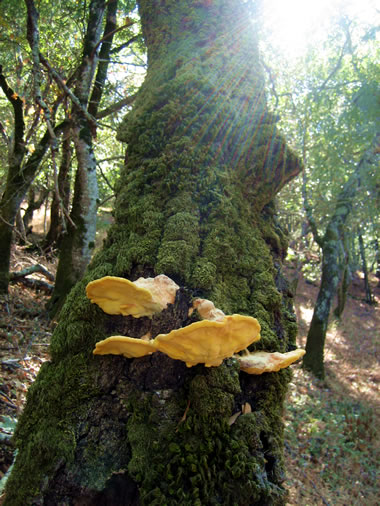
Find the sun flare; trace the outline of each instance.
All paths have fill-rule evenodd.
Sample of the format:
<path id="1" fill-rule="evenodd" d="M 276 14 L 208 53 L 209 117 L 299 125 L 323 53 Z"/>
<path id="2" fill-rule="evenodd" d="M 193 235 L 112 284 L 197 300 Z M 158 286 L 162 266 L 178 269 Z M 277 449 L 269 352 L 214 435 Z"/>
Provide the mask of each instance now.
<path id="1" fill-rule="evenodd" d="M 331 23 L 334 17 L 347 16 L 351 19 L 356 19 L 374 23 L 380 12 L 375 6 L 375 0 L 269 0 L 265 0 L 263 4 L 263 11 L 266 28 L 270 34 L 270 38 L 275 45 L 290 58 L 296 57 L 302 54 L 310 44 L 314 44 L 331 29 Z"/>

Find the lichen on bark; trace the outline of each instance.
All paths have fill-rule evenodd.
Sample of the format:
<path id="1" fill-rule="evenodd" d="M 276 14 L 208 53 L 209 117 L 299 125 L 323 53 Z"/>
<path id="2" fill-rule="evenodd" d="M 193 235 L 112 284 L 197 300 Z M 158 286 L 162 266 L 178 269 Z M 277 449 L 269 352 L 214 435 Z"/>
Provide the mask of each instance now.
<path id="1" fill-rule="evenodd" d="M 255 315 L 262 327 L 262 339 L 251 348 L 285 352 L 294 347 L 295 329 L 290 292 L 280 269 L 287 243 L 276 223 L 271 202 L 277 190 L 299 170 L 296 157 L 288 150 L 266 108 L 264 87 L 254 33 L 238 0 L 141 2 L 139 6 L 149 59 L 148 74 L 134 108 L 120 127 L 119 138 L 128 143 L 128 160 L 118 185 L 115 220 L 102 249 L 94 258 L 84 278 L 69 295 L 51 344 L 52 361 L 44 366 L 28 396 L 27 404 L 15 435 L 19 451 L 13 474 L 8 483 L 6 504 L 73 504 L 79 500 L 86 504 L 106 504 L 117 492 L 118 504 L 200 504 L 285 504 L 281 414 L 289 375 L 287 370 L 255 377 L 239 372 L 235 358 L 226 359 L 220 367 L 209 368 L 199 365 L 191 368 L 160 353 L 132 360 L 113 356 L 91 356 L 96 342 L 110 335 L 153 336 L 190 324 L 196 316 L 188 316 L 193 297 L 209 298 L 225 312 Z M 132 279 L 162 273 L 171 276 L 180 286 L 175 303 L 151 319 L 107 315 L 85 298 L 85 283 L 108 274 Z M 32 457 L 35 443 L 47 433 L 44 456 Z M 229 418 L 248 402 L 253 412 L 243 414 L 230 426 Z"/>

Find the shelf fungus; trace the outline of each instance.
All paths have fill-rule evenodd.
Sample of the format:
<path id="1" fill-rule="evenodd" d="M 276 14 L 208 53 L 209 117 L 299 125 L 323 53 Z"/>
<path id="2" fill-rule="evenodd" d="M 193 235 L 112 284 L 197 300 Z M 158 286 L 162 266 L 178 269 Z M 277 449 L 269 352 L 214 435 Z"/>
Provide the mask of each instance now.
<path id="1" fill-rule="evenodd" d="M 165 309 L 169 303 L 174 303 L 176 293 L 179 287 L 176 283 L 165 275 L 161 274 L 153 278 L 140 278 L 133 282 L 123 278 L 111 276 L 107 276 L 89 283 L 86 289 L 86 293 L 91 302 L 96 303 L 105 313 L 113 315 L 130 315 L 136 318 L 147 316 L 151 317 L 152 315 Z"/>
<path id="2" fill-rule="evenodd" d="M 167 334 L 161 334 L 152 340 L 147 340 L 122 336 L 113 336 L 97 343 L 93 354 L 120 354 L 128 358 L 145 356 L 159 350 L 172 358 L 182 360 L 190 367 L 203 362 L 206 367 L 219 366 L 223 360 L 244 349 L 252 343 L 260 339 L 260 326 L 256 319 L 249 316 L 231 315 L 225 317 L 222 322 L 218 321 L 205 320 L 193 323 L 186 327 L 174 330 Z"/>
<path id="3" fill-rule="evenodd" d="M 183 328 L 177 329 L 172 331 L 168 334 L 161 334 L 156 337 L 153 342 L 159 351 L 163 352 L 173 359 L 178 359 L 184 361 L 189 368 L 202 362 L 207 367 L 220 365 L 224 359 L 230 357 L 235 353 L 244 349 L 252 343 L 260 339 L 260 325 L 256 319 L 252 317 L 236 314 L 226 316 L 222 321 L 204 320 L 197 322 Z"/>
<path id="4" fill-rule="evenodd" d="M 96 355 L 106 355 L 104 354 L 122 355 L 127 358 L 136 358 L 151 354 L 157 350 L 157 349 L 151 340 L 148 341 L 141 339 L 124 336 L 113 336 L 104 340 L 97 342 L 93 354 Z"/>
<path id="5" fill-rule="evenodd" d="M 241 370 L 249 374 L 253 374 L 258 375 L 267 372 L 276 372 L 283 368 L 285 368 L 302 357 L 305 353 L 305 350 L 301 349 L 297 349 L 286 353 L 282 353 L 276 352 L 272 353 L 261 351 L 255 352 L 240 356 L 234 356 L 239 361 Z"/>

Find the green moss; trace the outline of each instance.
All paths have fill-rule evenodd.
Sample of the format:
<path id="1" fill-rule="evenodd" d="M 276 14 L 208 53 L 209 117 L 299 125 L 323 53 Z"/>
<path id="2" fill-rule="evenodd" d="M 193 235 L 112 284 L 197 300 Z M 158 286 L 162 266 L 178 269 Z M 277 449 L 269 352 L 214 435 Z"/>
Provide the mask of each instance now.
<path id="1" fill-rule="evenodd" d="M 86 354 L 72 356 L 55 364 L 47 362 L 43 365 L 36 381 L 29 389 L 26 407 L 21 417 L 14 436 L 20 457 L 16 459 L 13 473 L 7 484 L 7 500 L 9 504 L 29 504 L 28 497 L 38 496 L 41 492 L 44 483 L 55 469 L 58 461 L 69 466 L 73 462 L 77 443 L 72 422 L 76 419 L 87 402 L 97 394 L 94 379 L 94 371 L 88 362 Z M 13 503 L 13 494 L 17 492 L 18 502 Z M 38 462 L 38 466 L 29 467 L 31 462 Z"/>
<path id="2" fill-rule="evenodd" d="M 192 286 L 196 287 L 204 291 L 208 291 L 212 288 L 215 283 L 217 270 L 216 265 L 212 262 L 205 258 L 200 258 L 195 261 L 192 274 L 191 281 Z"/>
<path id="3" fill-rule="evenodd" d="M 185 417 L 178 409 L 178 399 L 182 397 L 176 395 L 167 401 L 175 409 L 169 409 L 166 416 L 162 419 L 162 404 L 156 394 L 135 393 L 130 399 L 133 415 L 128 423 L 128 432 L 133 454 L 127 469 L 139 483 L 141 504 L 164 504 L 199 505 L 208 504 L 282 504 L 285 492 L 268 480 L 268 471 L 272 473 L 273 463 L 281 449 L 281 435 L 277 440 L 269 441 L 267 437 L 275 430 L 279 433 L 278 427 L 271 427 L 264 410 L 240 416 L 232 426 L 227 423 L 234 410 L 234 396 L 241 394 L 237 362 L 231 360 L 217 368 L 200 369 L 191 382 L 189 394 L 189 409 Z M 280 406 L 275 404 L 275 424 L 281 424 L 279 416 Z M 280 389 L 275 401 L 280 400 L 282 389 Z M 271 459 L 270 467 L 266 458 Z"/>

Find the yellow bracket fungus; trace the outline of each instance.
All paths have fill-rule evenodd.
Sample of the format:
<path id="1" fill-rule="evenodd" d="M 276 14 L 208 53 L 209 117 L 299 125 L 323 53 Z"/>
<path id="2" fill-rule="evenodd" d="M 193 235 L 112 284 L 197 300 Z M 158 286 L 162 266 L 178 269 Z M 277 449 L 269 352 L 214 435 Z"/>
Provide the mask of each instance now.
<path id="1" fill-rule="evenodd" d="M 125 336 L 113 336 L 97 343 L 93 354 L 121 354 L 128 358 L 139 357 L 150 354 L 156 351 L 160 351 L 172 358 L 184 361 L 190 367 L 203 362 L 206 367 L 219 366 L 225 358 L 229 357 L 260 339 L 260 326 L 256 319 L 249 316 L 235 315 L 228 315 L 222 322 L 207 320 L 196 322 L 186 327 L 174 330 L 167 334 L 160 334 L 153 340 L 138 339 Z"/>
<path id="2" fill-rule="evenodd" d="M 147 316 L 151 317 L 153 314 L 161 311 L 166 308 L 169 303 L 173 303 L 179 286 L 169 278 L 163 274 L 152 278 L 140 278 L 134 282 L 119 277 L 107 276 L 91 282 L 87 285 L 86 292 L 87 296 L 92 302 L 97 304 L 106 314 L 116 315 L 120 314 L 125 316 L 130 315 L 136 318 Z"/>
<path id="3" fill-rule="evenodd" d="M 275 372 L 287 367 L 292 363 L 298 360 L 305 354 L 305 350 L 301 349 L 297 349 L 286 353 L 280 353 L 278 352 L 270 353 L 262 351 L 254 352 L 247 355 L 239 356 L 235 356 L 239 362 L 241 370 L 249 374 L 254 374 L 258 375 L 267 372 Z"/>
<path id="4" fill-rule="evenodd" d="M 122 355 L 127 358 L 132 358 L 141 357 L 152 353 L 158 351 L 152 341 L 148 341 L 141 339 L 122 336 L 113 336 L 104 340 L 97 342 L 93 354 L 98 355 L 112 354 L 117 355 Z"/>
<path id="5" fill-rule="evenodd" d="M 156 337 L 153 342 L 159 351 L 163 352 L 172 358 L 184 361 L 189 368 L 199 363 L 204 363 L 206 367 L 215 366 L 219 366 L 225 358 L 230 357 L 235 353 L 245 348 L 254 342 L 260 339 L 260 325 L 256 319 L 252 317 L 235 314 L 226 316 L 222 321 L 205 320 L 193 323 L 189 326 L 171 331 L 169 334 L 161 334 Z"/>

